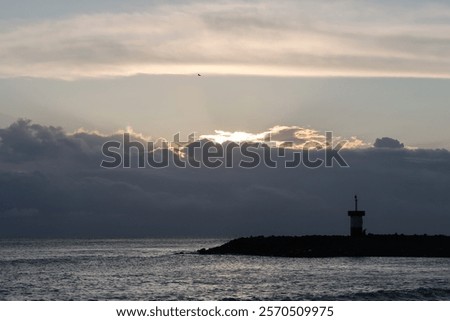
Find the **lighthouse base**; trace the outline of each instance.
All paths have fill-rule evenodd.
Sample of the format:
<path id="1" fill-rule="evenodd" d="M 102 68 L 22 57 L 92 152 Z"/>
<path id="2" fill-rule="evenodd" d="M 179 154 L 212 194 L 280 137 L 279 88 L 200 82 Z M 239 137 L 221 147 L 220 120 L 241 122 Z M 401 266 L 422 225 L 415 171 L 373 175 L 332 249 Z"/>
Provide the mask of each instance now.
<path id="1" fill-rule="evenodd" d="M 350 233 L 350 234 L 352 237 L 357 236 L 362 236 L 366 235 L 365 230 L 364 230 L 361 228 L 351 228 Z"/>

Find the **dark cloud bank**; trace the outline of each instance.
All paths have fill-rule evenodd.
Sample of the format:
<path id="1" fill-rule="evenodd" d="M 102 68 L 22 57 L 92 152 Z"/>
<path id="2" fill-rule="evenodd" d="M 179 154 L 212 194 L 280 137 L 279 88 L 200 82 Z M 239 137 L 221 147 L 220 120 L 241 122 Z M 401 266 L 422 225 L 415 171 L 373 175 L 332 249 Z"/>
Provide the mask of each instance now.
<path id="1" fill-rule="evenodd" d="M 84 133 L 68 135 L 60 128 L 42 126 L 25 121 L 19 121 L 0 131 L 0 237 L 153 237 L 176 236 L 224 236 L 288 234 L 348 234 L 348 219 L 346 211 L 353 207 L 353 193 L 360 194 L 361 206 L 367 211 L 366 224 L 368 232 L 385 233 L 450 234 L 450 153 L 445 150 L 407 150 L 397 141 L 384 138 L 377 144 L 380 148 L 344 151 L 343 155 L 350 167 L 308 169 L 304 167 L 290 169 L 261 167 L 254 169 L 182 169 L 178 168 L 154 169 L 104 169 L 99 166 L 102 159 L 101 148 L 103 142 L 112 138 Z"/>

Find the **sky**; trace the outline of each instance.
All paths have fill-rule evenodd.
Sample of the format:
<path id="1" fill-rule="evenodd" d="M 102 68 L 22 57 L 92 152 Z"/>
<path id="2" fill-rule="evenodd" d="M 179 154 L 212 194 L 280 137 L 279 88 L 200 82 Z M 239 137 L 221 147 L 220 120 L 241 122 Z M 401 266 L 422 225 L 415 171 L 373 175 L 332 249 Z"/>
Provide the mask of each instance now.
<path id="1" fill-rule="evenodd" d="M 81 128 L 111 133 L 128 126 L 149 136 L 170 138 L 175 132 L 212 134 L 215 130 L 261 132 L 277 125 L 296 125 L 337 132 L 344 136 L 357 136 L 371 143 L 379 136 L 394 136 L 411 146 L 429 148 L 449 148 L 447 120 L 449 116 L 450 24 L 450 5 L 444 1 L 337 1 L 330 3 L 314 1 L 96 1 L 81 1 L 66 3 L 59 1 L 42 1 L 0 2 L 0 62 L 1 126 L 6 126 L 19 117 L 28 118 L 43 124 L 62 126 L 69 132 Z"/>
<path id="2" fill-rule="evenodd" d="M 376 232 L 450 233 L 447 214 L 450 204 L 443 192 L 449 182 L 448 153 L 445 149 L 450 149 L 450 4 L 446 1 L 243 1 L 169 1 L 111 0 L 89 1 L 24 0 L 19 2 L 0 1 L 0 178 L 0 220 L 6 220 L 0 230 L 10 236 L 81 236 L 98 235 L 108 236 L 159 235 L 232 235 L 269 232 L 275 224 L 279 233 L 296 233 L 288 223 L 281 224 L 273 213 L 282 208 L 286 219 L 295 221 L 301 233 L 345 233 L 346 221 L 343 217 L 354 192 L 365 191 L 368 209 L 380 213 L 371 226 Z M 335 137 L 349 141 L 347 155 L 355 163 L 347 169 L 300 170 L 293 175 L 292 171 L 259 169 L 247 173 L 237 169 L 211 171 L 118 169 L 106 172 L 99 167 L 102 143 L 126 131 L 141 139 L 171 138 L 178 132 L 183 138 L 192 133 L 221 143 L 227 139 L 258 139 L 269 133 L 279 138 L 298 141 L 306 137 L 324 137 L 326 131 L 332 131 Z M 404 148 L 373 147 L 375 140 L 384 137 L 404 143 Z M 127 221 L 125 211 L 137 221 L 121 234 L 117 229 Z M 392 214 L 393 226 L 388 228 L 382 221 Z M 327 227 L 320 226 L 323 217 L 335 223 Z M 172 231 L 169 223 L 176 218 L 181 224 Z M 262 221 L 254 228 L 248 225 L 253 220 Z M 180 200 L 163 209 L 170 199 Z M 242 219 L 239 229 L 231 223 Z M 151 227 L 153 214 L 158 228 Z M 430 219 L 419 219 L 426 212 Z M 296 216 L 301 207 L 304 214 Z M 213 219 L 207 213 L 217 213 Z"/>

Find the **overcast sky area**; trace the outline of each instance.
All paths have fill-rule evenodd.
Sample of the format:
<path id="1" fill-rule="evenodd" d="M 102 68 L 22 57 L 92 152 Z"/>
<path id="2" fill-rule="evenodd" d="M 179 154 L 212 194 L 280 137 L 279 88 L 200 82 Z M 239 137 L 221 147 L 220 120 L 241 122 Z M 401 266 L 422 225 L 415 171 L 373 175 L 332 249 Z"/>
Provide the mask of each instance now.
<path id="1" fill-rule="evenodd" d="M 377 233 L 450 233 L 450 199 L 447 191 L 450 184 L 450 42 L 450 4 L 446 1 L 217 1 L 152 1 L 130 0 L 70 1 L 44 0 L 0 1 L 0 237 L 64 236 L 71 237 L 146 236 L 233 236 L 253 234 L 345 234 L 349 231 L 346 211 L 352 208 L 352 198 L 355 193 L 361 194 L 361 206 L 367 210 L 368 230 Z M 349 142 L 344 153 L 350 168 L 244 169 L 100 169 L 102 144 L 109 139 L 118 139 L 123 130 L 132 132 L 135 139 L 170 138 L 177 133 L 186 138 L 191 132 L 220 143 L 226 140 L 259 140 L 269 132 L 279 142 L 289 140 L 300 143 L 308 138 L 322 140 L 326 130 Z M 391 137 L 374 144 L 376 138 Z"/>

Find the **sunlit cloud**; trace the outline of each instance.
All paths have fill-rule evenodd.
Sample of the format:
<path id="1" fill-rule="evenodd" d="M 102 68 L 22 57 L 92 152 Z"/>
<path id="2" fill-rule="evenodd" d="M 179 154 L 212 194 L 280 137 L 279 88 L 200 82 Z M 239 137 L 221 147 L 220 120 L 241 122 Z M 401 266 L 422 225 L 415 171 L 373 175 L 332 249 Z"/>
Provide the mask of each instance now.
<path id="1" fill-rule="evenodd" d="M 258 133 L 256 134 L 240 131 L 232 132 L 220 130 L 215 130 L 215 134 L 209 135 L 201 135 L 200 138 L 203 139 L 211 140 L 218 143 L 223 143 L 227 141 L 230 141 L 238 143 L 245 142 L 264 142 L 269 132 Z"/>
<path id="2" fill-rule="evenodd" d="M 110 135 L 105 134 L 98 130 L 91 130 L 81 127 L 70 133 L 67 134 L 70 136 L 75 136 L 79 134 L 95 135 L 96 136 L 103 137 L 107 137 Z"/>
<path id="3" fill-rule="evenodd" d="M 219 143 L 230 141 L 238 143 L 245 142 L 254 142 L 265 143 L 273 146 L 297 149 L 301 149 L 307 144 L 316 144 L 322 148 L 326 146 L 326 134 L 310 128 L 305 128 L 297 126 L 281 126 L 277 125 L 264 132 L 256 133 L 252 133 L 240 131 L 232 132 L 217 130 L 216 129 L 215 134 L 203 135 L 200 136 L 201 139 L 207 139 Z M 334 136 L 334 143 L 342 142 L 346 144 L 342 147 L 345 149 L 354 149 L 371 147 L 372 145 L 354 136 L 347 139 L 339 136 Z"/>
<path id="4" fill-rule="evenodd" d="M 213 134 L 199 134 L 196 139 L 205 140 L 209 140 L 221 144 L 228 142 L 242 143 L 245 142 L 264 143 L 273 147 L 281 147 L 297 149 L 303 148 L 306 143 L 317 143 L 318 146 L 326 147 L 326 133 L 310 128 L 295 126 L 289 126 L 277 125 L 265 131 L 254 133 L 243 131 L 234 131 L 215 130 Z M 130 125 L 111 133 L 106 133 L 96 130 L 89 130 L 81 128 L 67 135 L 72 136 L 76 136 L 79 134 L 93 135 L 105 138 L 110 137 L 121 137 L 125 133 L 129 134 L 131 139 L 139 141 L 144 143 L 149 142 L 155 142 L 155 137 L 140 132 L 136 132 Z M 344 149 L 350 149 L 369 148 L 374 145 L 354 136 L 347 138 L 333 134 L 333 142 L 336 144 L 340 142 L 345 142 Z M 156 139 L 156 142 L 166 142 L 174 146 L 173 136 Z M 186 143 L 181 145 L 183 147 Z"/>
<path id="5" fill-rule="evenodd" d="M 140 132 L 136 132 L 131 126 L 128 126 L 124 129 L 120 129 L 114 134 L 118 135 L 116 134 L 122 135 L 126 133 L 130 134 L 130 136 L 135 138 L 136 139 L 146 142 L 148 142 L 152 140 L 152 137 L 144 134 Z"/>
<path id="6" fill-rule="evenodd" d="M 430 77 L 450 78 L 450 6 L 443 4 L 416 4 L 408 7 L 367 1 L 324 2 L 312 1 L 232 1 L 216 3 L 191 3 L 179 5 L 167 5 L 164 1 L 141 12 L 89 14 L 35 22 L 17 21 L 3 21 L 0 33 L 0 77 L 38 77 L 64 79 L 75 79 L 87 77 L 116 77 L 140 74 L 229 75 L 293 76 Z"/>

